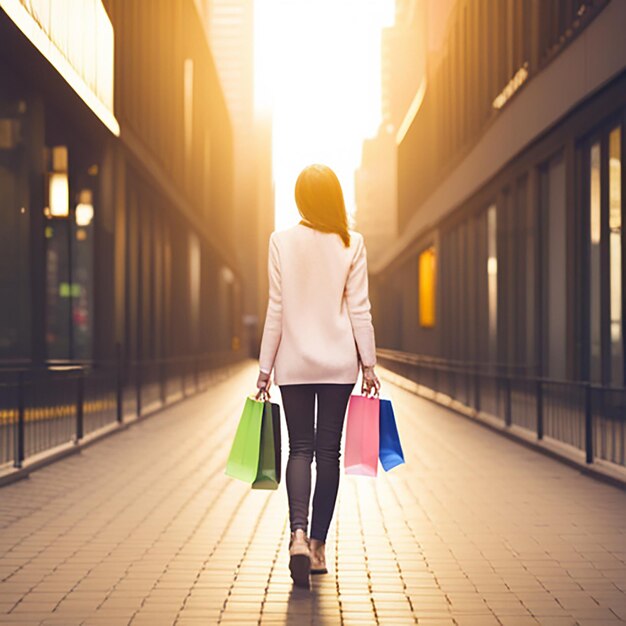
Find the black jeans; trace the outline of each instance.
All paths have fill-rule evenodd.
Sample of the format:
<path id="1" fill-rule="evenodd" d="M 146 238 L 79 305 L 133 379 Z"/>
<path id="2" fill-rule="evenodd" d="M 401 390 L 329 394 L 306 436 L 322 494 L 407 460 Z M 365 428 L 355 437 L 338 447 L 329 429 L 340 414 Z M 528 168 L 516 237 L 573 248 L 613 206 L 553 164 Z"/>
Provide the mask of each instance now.
<path id="1" fill-rule="evenodd" d="M 316 477 L 310 537 L 318 540 L 325 541 L 333 514 L 338 490 L 340 470 L 339 465 L 341 438 L 345 414 L 353 384 L 318 383 L 308 384 L 279 385 L 289 434 L 289 456 L 286 472 L 286 482 L 288 494 L 291 530 L 302 529 L 307 532 L 311 484 L 311 464 L 314 454 L 316 461 Z M 317 424 L 314 426 L 316 395 L 317 399 Z"/>

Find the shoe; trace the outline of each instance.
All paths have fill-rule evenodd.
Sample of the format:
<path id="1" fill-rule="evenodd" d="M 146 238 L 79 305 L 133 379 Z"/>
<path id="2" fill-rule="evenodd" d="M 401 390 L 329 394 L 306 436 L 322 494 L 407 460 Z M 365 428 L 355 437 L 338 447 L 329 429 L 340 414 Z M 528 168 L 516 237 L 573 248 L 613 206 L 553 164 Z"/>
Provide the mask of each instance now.
<path id="1" fill-rule="evenodd" d="M 328 573 L 325 557 L 325 543 L 315 539 L 310 540 L 310 553 L 311 567 L 310 571 L 311 575 L 315 575 Z"/>
<path id="2" fill-rule="evenodd" d="M 309 541 L 303 529 L 297 529 L 291 533 L 289 545 L 290 560 L 289 565 L 290 573 L 295 585 L 308 588 L 310 583 L 309 575 L 311 568 L 311 563 Z"/>

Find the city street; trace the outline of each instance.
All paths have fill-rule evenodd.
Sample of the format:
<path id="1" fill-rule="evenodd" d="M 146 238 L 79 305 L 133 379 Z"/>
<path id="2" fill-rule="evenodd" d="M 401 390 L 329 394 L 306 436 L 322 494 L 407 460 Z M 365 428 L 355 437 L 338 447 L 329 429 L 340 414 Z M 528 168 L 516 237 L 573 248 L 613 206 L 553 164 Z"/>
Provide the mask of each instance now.
<path id="1" fill-rule="evenodd" d="M 384 381 L 382 392 L 393 400 L 408 463 L 374 479 L 342 475 L 338 506 L 328 542 L 329 574 L 313 578 L 311 590 L 293 589 L 287 566 L 288 519 L 284 480 L 278 492 L 256 491 L 224 475 L 225 462 L 246 392 L 253 390 L 257 371 L 250 361 L 228 380 L 92 446 L 0 490 L 0 624 L 147 626 L 198 624 L 350 624 L 505 625 L 580 626 L 616 624 L 626 620 L 626 494 Z"/>

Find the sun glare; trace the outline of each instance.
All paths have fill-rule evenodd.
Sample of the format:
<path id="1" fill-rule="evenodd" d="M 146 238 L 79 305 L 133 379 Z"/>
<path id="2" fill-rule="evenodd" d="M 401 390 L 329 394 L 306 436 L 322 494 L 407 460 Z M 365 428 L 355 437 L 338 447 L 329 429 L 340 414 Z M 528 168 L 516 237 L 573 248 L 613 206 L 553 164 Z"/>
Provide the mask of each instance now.
<path id="1" fill-rule="evenodd" d="M 273 120 L 273 160 L 276 207 L 276 230 L 288 227 L 299 220 L 293 192 L 296 177 L 304 166 L 317 162 L 325 163 L 336 171 L 343 186 L 348 212 L 354 213 L 354 173 L 359 164 L 362 141 L 366 137 L 374 135 L 380 122 L 381 107 L 380 52 L 381 28 L 393 23 L 395 0 L 256 0 L 255 5 L 255 105 L 258 111 L 271 109 Z"/>

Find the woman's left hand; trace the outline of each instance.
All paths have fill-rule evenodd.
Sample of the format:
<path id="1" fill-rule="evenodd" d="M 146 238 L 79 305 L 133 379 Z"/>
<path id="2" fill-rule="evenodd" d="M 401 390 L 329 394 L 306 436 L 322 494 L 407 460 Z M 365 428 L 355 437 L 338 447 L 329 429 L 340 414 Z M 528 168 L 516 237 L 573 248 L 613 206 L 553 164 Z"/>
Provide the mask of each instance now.
<path id="1" fill-rule="evenodd" d="M 269 387 L 271 386 L 270 375 L 263 372 L 259 372 L 259 375 L 257 381 L 257 388 L 262 389 L 269 391 Z"/>

